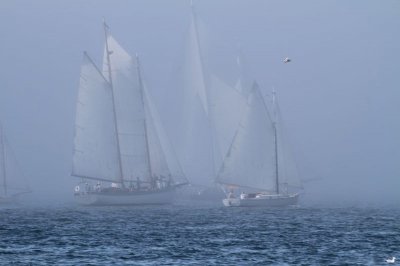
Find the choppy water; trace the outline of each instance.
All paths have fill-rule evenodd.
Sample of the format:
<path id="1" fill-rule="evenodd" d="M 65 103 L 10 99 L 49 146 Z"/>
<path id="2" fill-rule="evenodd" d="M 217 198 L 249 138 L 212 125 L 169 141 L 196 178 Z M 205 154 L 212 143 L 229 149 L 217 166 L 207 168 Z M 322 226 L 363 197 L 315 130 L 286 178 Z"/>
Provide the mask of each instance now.
<path id="1" fill-rule="evenodd" d="M 166 207 L 90 207 L 67 206 L 42 208 L 36 207 L 0 208 L 0 265 L 14 264 L 93 265 L 127 264 L 136 265 L 335 265 L 385 265 L 385 259 L 390 256 L 400 257 L 400 209 L 366 209 L 348 208 L 328 209 L 306 208 L 278 209 L 205 207 L 174 206 Z"/>

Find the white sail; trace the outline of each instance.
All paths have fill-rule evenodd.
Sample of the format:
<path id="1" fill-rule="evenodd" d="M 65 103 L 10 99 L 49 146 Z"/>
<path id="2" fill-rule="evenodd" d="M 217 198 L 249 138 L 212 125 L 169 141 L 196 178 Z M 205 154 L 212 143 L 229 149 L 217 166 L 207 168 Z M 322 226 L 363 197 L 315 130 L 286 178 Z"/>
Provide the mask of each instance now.
<path id="1" fill-rule="evenodd" d="M 209 102 L 207 92 L 208 76 L 204 68 L 204 46 L 200 45 L 198 29 L 198 22 L 193 11 L 190 26 L 185 42 L 180 70 L 178 74 L 179 80 L 175 86 L 177 93 L 173 99 L 174 105 L 177 101 L 180 105 L 174 118 L 176 126 L 172 130 L 174 138 L 173 142 L 185 173 L 192 184 L 208 187 L 213 186 L 215 181 L 215 169 L 214 164 L 212 126 L 209 119 Z"/>
<path id="2" fill-rule="evenodd" d="M 142 91 L 138 71 L 138 62 L 127 53 L 117 42 L 111 35 L 107 34 L 107 41 L 109 54 L 111 74 L 111 80 L 114 93 L 114 97 L 119 141 L 121 157 L 121 161 L 124 180 L 135 180 L 138 178 L 143 181 L 145 180 L 150 181 L 151 177 L 151 172 L 146 135 L 146 125 L 145 114 Z M 109 74 L 109 69 L 107 55 L 107 48 L 106 46 L 103 62 L 103 72 L 108 78 Z"/>
<path id="3" fill-rule="evenodd" d="M 208 187 L 213 186 L 215 179 L 212 151 L 211 133 L 208 118 L 204 111 L 202 104 L 198 96 L 187 95 L 182 99 L 187 103 L 192 103 L 185 105 L 181 112 L 181 119 L 179 122 L 179 129 L 175 131 L 176 133 L 175 145 L 179 158 L 182 163 L 185 172 L 189 180 L 193 184 Z"/>
<path id="4" fill-rule="evenodd" d="M 146 87 L 144 87 L 146 117 L 148 122 L 149 128 L 148 132 L 149 136 L 150 148 L 150 157 L 152 161 L 153 169 L 153 173 L 159 176 L 163 175 L 166 177 L 171 176 L 176 181 L 181 183 L 186 182 L 186 179 L 180 164 L 178 160 L 174 150 L 170 142 L 166 132 L 162 124 L 160 117 L 152 99 L 150 93 Z"/>
<path id="5" fill-rule="evenodd" d="M 245 96 L 247 96 L 251 90 L 251 84 L 250 84 L 248 79 L 249 77 L 247 72 L 245 58 L 242 50 L 240 46 L 239 49 L 238 54 L 236 60 L 238 72 L 238 80 L 237 80 L 235 88 L 241 93 Z"/>
<path id="6" fill-rule="evenodd" d="M 215 165 L 220 166 L 226 153 L 228 150 L 240 121 L 247 102 L 247 97 L 244 96 L 234 88 L 229 86 L 216 76 L 212 75 L 210 79 L 210 87 L 209 91 L 210 99 L 210 117 L 214 126 L 214 135 L 216 140 L 214 145 L 218 145 L 215 151 Z"/>
<path id="7" fill-rule="evenodd" d="M 158 127 L 155 120 L 154 115 L 154 106 L 149 106 L 152 104 L 149 95 L 147 91 L 143 90 L 144 94 L 145 107 L 145 111 L 147 130 L 147 135 L 150 159 L 152 167 L 152 174 L 155 176 L 164 176 L 166 177 L 170 175 L 170 172 L 167 161 L 166 156 L 162 147 L 161 140 L 159 136 Z"/>
<path id="8" fill-rule="evenodd" d="M 183 71 L 184 71 L 183 76 L 185 79 L 184 83 L 186 88 L 190 88 L 194 94 L 198 96 L 207 115 L 209 114 L 209 105 L 207 91 L 207 81 L 208 77 L 206 72 L 205 74 L 203 52 L 204 46 L 200 46 L 199 34 L 198 27 L 198 22 L 195 14 L 193 10 L 191 18 L 191 23 L 184 56 L 185 59 Z"/>
<path id="9" fill-rule="evenodd" d="M 275 160 L 274 131 L 271 119 L 260 92 L 255 85 L 248 99 L 248 104 L 245 111 L 230 148 L 226 156 L 217 179 L 219 183 L 258 189 L 268 191 L 274 191 L 276 178 L 275 171 Z"/>
<path id="10" fill-rule="evenodd" d="M 76 114 L 73 161 L 73 167 L 72 174 L 77 176 L 111 180 L 119 180 L 121 176 L 119 165 L 119 158 L 117 144 L 117 136 L 113 111 L 112 92 L 111 88 L 109 84 L 87 55 L 85 53 L 81 69 Z"/>

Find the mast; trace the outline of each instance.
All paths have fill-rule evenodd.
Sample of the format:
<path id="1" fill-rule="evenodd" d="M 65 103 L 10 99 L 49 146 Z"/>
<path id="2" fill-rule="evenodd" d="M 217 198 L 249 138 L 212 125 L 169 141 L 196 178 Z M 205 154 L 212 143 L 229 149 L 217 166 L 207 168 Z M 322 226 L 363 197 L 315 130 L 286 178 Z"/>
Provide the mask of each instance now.
<path id="1" fill-rule="evenodd" d="M 122 165 L 122 161 L 120 147 L 120 143 L 119 138 L 116 112 L 115 107 L 115 101 L 113 84 L 112 80 L 111 65 L 110 56 L 111 52 L 109 51 L 108 40 L 108 26 L 105 22 L 105 20 L 104 19 L 103 23 L 105 35 L 105 39 L 107 59 L 108 71 L 109 77 L 109 81 L 111 88 L 112 99 L 113 105 L 113 113 L 115 122 L 114 124 L 116 132 L 117 148 L 118 153 L 119 155 L 119 159 L 118 161 L 121 174 L 120 180 L 120 184 L 121 182 L 123 188 L 125 187 L 124 180 L 124 175 Z"/>
<path id="2" fill-rule="evenodd" d="M 276 92 L 274 88 L 273 89 L 272 96 L 273 114 L 273 123 L 274 137 L 275 155 L 275 169 L 276 187 L 276 193 L 279 194 L 279 181 L 278 154 L 278 141 L 277 136 L 276 117 L 276 113 L 275 98 Z"/>
<path id="3" fill-rule="evenodd" d="M 193 20 L 194 27 L 198 53 L 200 61 L 201 67 L 201 71 L 205 92 L 206 102 L 207 100 L 206 112 L 208 119 L 209 125 L 211 132 L 211 143 L 212 147 L 211 152 L 212 162 L 212 170 L 214 181 L 215 181 L 217 173 L 216 158 L 217 151 L 216 150 L 218 146 L 216 136 L 215 122 L 213 118 L 214 117 L 214 113 L 213 112 L 210 116 L 210 107 L 211 107 L 209 102 L 207 89 L 205 72 L 204 69 L 204 65 L 200 42 L 199 32 L 197 22 L 197 16 L 196 14 L 194 5 L 193 0 L 191 0 L 190 4 L 191 8 L 191 12 Z"/>
<path id="4" fill-rule="evenodd" d="M 150 178 L 151 183 L 153 184 L 153 174 L 151 162 L 150 153 L 149 143 L 148 136 L 148 132 L 146 115 L 144 112 L 144 122 L 145 135 L 146 147 L 146 151 L 148 163 Z M 145 113 L 145 107 L 143 91 L 143 85 L 140 68 L 140 63 L 139 59 L 138 54 L 136 54 L 137 68 L 138 75 L 139 87 L 143 109 Z"/>
<path id="5" fill-rule="evenodd" d="M 5 197 L 7 194 L 7 189 L 6 166 L 6 156 L 4 144 L 4 137 L 2 127 L 0 124 L 1 147 L 2 157 L 3 161 L 2 159 L 3 182 Z"/>

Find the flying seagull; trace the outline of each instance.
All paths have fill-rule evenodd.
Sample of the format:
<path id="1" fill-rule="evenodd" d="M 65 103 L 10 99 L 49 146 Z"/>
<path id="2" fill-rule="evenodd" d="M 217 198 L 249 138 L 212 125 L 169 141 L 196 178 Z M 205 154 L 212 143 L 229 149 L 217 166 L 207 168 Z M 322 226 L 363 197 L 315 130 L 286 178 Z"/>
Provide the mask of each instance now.
<path id="1" fill-rule="evenodd" d="M 291 59 L 287 57 L 286 57 L 283 62 L 286 63 L 292 62 L 291 61 Z"/>

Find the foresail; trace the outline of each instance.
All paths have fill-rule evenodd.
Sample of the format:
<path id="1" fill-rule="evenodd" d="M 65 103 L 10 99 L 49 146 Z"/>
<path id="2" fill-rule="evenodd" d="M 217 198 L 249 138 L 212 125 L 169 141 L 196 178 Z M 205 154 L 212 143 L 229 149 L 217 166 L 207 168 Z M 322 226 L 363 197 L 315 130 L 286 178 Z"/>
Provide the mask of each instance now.
<path id="1" fill-rule="evenodd" d="M 215 142 L 218 146 L 215 153 L 215 165 L 219 167 L 221 164 L 228 150 L 238 126 L 248 99 L 234 88 L 228 85 L 220 79 L 213 75 L 210 77 L 210 113 L 214 127 L 215 132 L 214 133 L 216 140 Z"/>
<path id="2" fill-rule="evenodd" d="M 117 146 L 117 136 L 113 111 L 112 92 L 109 84 L 87 55 L 85 54 L 83 60 L 80 77 L 76 113 L 73 160 L 73 167 L 72 174 L 77 176 L 86 177 L 95 177 L 107 180 L 120 180 L 121 174 L 119 164 L 119 158 Z"/>
<path id="3" fill-rule="evenodd" d="M 155 176 L 162 176 L 167 177 L 171 175 L 168 165 L 166 155 L 164 151 L 162 146 L 161 141 L 154 116 L 152 108 L 155 106 L 150 106 L 151 102 L 150 103 L 150 98 L 147 91 L 144 90 L 145 111 L 147 130 L 147 135 L 148 137 L 150 158 L 152 167 L 152 174 Z"/>
<path id="4" fill-rule="evenodd" d="M 177 182 L 182 183 L 186 182 L 186 178 L 184 174 L 181 166 L 179 162 L 176 154 L 173 148 L 165 130 L 162 124 L 159 114 L 155 105 L 154 104 L 150 93 L 146 87 L 144 87 L 145 99 L 146 116 L 150 125 L 149 130 L 149 134 L 150 142 L 152 143 L 150 151 L 152 156 L 150 156 L 153 161 L 154 158 L 153 166 L 159 164 L 159 169 L 153 171 L 159 175 L 170 176 Z"/>
<path id="5" fill-rule="evenodd" d="M 231 184 L 245 187 L 254 188 L 267 191 L 274 191 L 275 185 L 275 169 L 274 140 L 274 132 L 271 120 L 261 95 L 257 87 L 254 87 L 249 97 L 246 109 L 239 125 L 232 143 L 226 156 L 217 179 L 218 182 L 224 184 Z"/>
<path id="6" fill-rule="evenodd" d="M 145 112 L 140 82 L 139 83 L 138 62 L 129 55 L 117 42 L 110 34 L 107 38 L 109 54 L 112 82 L 113 88 L 116 114 L 121 157 L 121 161 L 124 180 L 137 180 L 138 178 L 143 181 L 150 181 L 151 177 L 148 151 L 147 149 Z M 106 77 L 109 73 L 108 70 L 107 51 L 105 51 L 103 62 L 103 72 Z"/>

